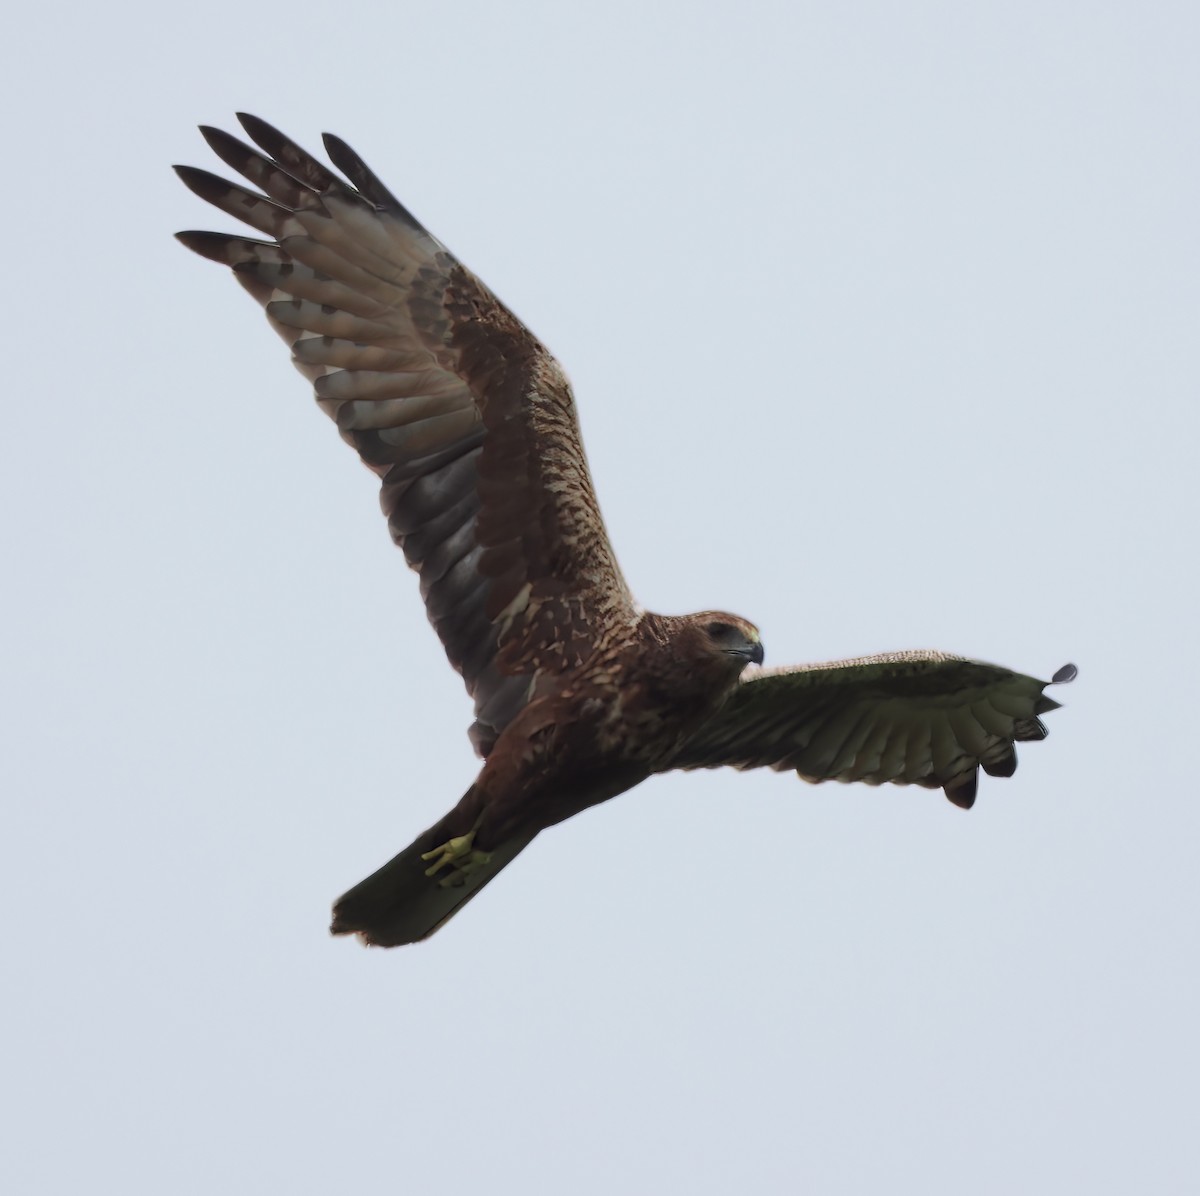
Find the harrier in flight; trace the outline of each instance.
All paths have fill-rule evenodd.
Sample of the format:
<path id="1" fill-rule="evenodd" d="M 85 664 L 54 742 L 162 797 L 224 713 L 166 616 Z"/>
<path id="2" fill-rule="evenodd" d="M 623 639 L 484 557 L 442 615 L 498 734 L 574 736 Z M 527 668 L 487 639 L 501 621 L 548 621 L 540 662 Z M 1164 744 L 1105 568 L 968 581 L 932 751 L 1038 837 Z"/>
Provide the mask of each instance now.
<path id="1" fill-rule="evenodd" d="M 544 829 L 667 770 L 721 767 L 793 769 L 803 780 L 911 784 L 940 789 L 962 809 L 974 803 L 979 769 L 1005 778 L 1016 770 L 1015 742 L 1044 738 L 1040 715 L 1058 706 L 1037 678 L 939 652 L 903 652 L 823 664 L 764 669 L 759 631 L 745 618 L 719 611 L 664 617 L 636 605 L 609 543 L 589 474 L 569 382 L 551 354 L 501 302 L 403 207 L 345 142 L 327 134 L 326 152 L 351 185 L 265 122 L 243 114 L 240 122 L 257 149 L 213 127 L 201 129 L 212 150 L 257 191 L 189 166 L 176 169 L 190 190 L 261 236 L 191 231 L 177 234 L 186 247 L 228 267 L 263 308 L 342 436 L 377 475 L 391 535 L 418 576 L 429 618 L 475 704 L 470 739 L 484 763 L 474 783 L 447 816 L 335 903 L 332 930 L 384 947 L 416 942 L 432 935 Z M 1052 682 L 1068 682 L 1076 671 L 1065 665 Z"/>

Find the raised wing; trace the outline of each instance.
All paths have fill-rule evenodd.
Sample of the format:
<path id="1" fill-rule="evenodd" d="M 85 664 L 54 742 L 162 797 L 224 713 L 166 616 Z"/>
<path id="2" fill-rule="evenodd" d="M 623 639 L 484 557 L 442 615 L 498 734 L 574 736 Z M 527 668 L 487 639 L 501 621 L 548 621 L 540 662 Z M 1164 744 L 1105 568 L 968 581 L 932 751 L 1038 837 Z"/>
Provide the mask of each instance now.
<path id="1" fill-rule="evenodd" d="M 944 789 L 951 803 L 970 809 L 975 799 L 979 768 L 994 776 L 1011 776 L 1018 765 L 1014 742 L 1044 739 L 1047 733 L 1038 716 L 1060 705 L 1042 692 L 1048 684 L 1069 682 L 1077 675 L 1074 665 L 1063 666 L 1048 683 L 996 666 L 935 652 L 903 652 L 836 662 L 777 669 L 750 669 L 721 711 L 704 725 L 667 767 L 689 769 L 716 767 L 794 769 L 803 780 L 911 784 Z"/>
<path id="2" fill-rule="evenodd" d="M 175 168 L 191 191 L 269 238 L 265 240 L 208 232 L 178 233 L 186 247 L 230 267 L 292 349 L 294 365 L 313 382 L 319 404 L 382 482 L 381 502 L 393 537 L 417 573 L 430 619 L 476 704 L 472 739 L 482 755 L 526 702 L 537 674 L 571 667 L 587 657 L 603 628 L 638 617 L 606 536 L 588 471 L 569 384 L 555 360 L 514 315 L 409 214 L 344 141 L 326 134 L 325 149 L 353 187 L 262 120 L 239 114 L 244 129 L 265 154 L 214 128 L 201 129 L 213 151 L 260 190 L 254 191 L 192 167 Z"/>

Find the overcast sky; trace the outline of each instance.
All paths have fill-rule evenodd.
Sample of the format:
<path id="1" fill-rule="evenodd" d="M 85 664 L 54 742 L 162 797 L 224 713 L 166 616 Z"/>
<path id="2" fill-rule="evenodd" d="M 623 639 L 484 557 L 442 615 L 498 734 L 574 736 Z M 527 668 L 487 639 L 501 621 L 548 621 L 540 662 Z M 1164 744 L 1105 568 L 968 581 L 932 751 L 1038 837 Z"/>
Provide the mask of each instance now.
<path id="1" fill-rule="evenodd" d="M 24 7 L 4 45 L 7 435 L 2 438 L 4 825 L 0 877 L 9 924 L 0 983 L 8 1192 L 148 1194 L 508 1193 L 1179 1193 L 1200 1191 L 1197 740 L 1200 321 L 1200 9 L 1189 3 L 328 4 L 211 1 L 201 6 Z M 474 776 L 469 703 L 425 620 L 416 588 L 378 513 L 375 484 L 320 413 L 257 309 L 225 272 L 173 243 L 175 229 L 234 226 L 179 186 L 171 162 L 221 169 L 194 127 L 259 113 L 311 148 L 332 129 L 552 347 L 573 379 L 597 488 L 625 572 L 643 604 L 666 613 L 725 606 L 757 622 L 772 664 L 935 646 L 1047 676 L 1070 659 L 1081 672 L 1012 780 L 984 779 L 969 815 L 927 790 L 804 785 L 792 775 L 712 773 L 661 778 L 547 833 L 474 904 L 427 944 L 373 953 L 326 935 L 329 903 L 451 806 Z"/>

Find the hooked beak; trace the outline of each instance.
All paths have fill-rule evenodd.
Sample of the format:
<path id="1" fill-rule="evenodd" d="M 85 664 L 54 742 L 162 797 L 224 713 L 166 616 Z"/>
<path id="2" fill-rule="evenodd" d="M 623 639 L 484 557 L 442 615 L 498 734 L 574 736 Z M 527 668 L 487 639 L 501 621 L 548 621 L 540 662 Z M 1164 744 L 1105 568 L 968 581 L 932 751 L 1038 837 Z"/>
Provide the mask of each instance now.
<path id="1" fill-rule="evenodd" d="M 730 650 L 731 654 L 743 657 L 750 663 L 761 665 L 764 660 L 764 650 L 761 642 L 754 642 L 752 643 L 747 643 L 744 647 Z"/>

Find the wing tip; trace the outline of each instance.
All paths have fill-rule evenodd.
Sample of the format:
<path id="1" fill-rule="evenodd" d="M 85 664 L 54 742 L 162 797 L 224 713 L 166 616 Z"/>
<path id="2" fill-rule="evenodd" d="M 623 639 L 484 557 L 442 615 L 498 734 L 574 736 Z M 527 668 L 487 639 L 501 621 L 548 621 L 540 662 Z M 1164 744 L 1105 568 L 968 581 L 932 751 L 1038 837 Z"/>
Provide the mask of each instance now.
<path id="1" fill-rule="evenodd" d="M 981 761 L 981 765 L 985 773 L 989 776 L 1000 778 L 1009 778 L 1015 774 L 1018 763 L 1018 758 L 1014 746 L 1010 743 L 1006 751 L 1002 752 L 999 756 Z"/>
<path id="2" fill-rule="evenodd" d="M 245 111 L 235 111 L 235 117 L 246 133 L 258 144 L 265 149 L 258 136 L 259 133 L 266 137 L 283 138 L 279 130 L 261 118 Z"/>
<path id="3" fill-rule="evenodd" d="M 346 177 L 363 197 L 378 208 L 386 209 L 402 219 L 415 231 L 426 232 L 423 226 L 384 184 L 366 162 L 346 141 L 336 134 L 325 132 L 322 136 L 323 145 L 330 160 Z"/>
<path id="4" fill-rule="evenodd" d="M 203 257 L 221 264 L 229 264 L 225 251 L 226 246 L 230 238 L 224 234 L 198 230 L 185 230 L 174 233 L 175 238 L 185 247 Z"/>
<path id="5" fill-rule="evenodd" d="M 211 173 L 198 168 L 183 164 L 173 164 L 172 169 L 188 189 L 199 194 L 196 188 L 208 185 L 214 177 Z"/>
<path id="6" fill-rule="evenodd" d="M 975 804 L 978 786 L 978 768 L 975 768 L 966 778 L 949 783 L 944 786 L 945 795 L 951 803 L 963 810 L 970 810 Z"/>

